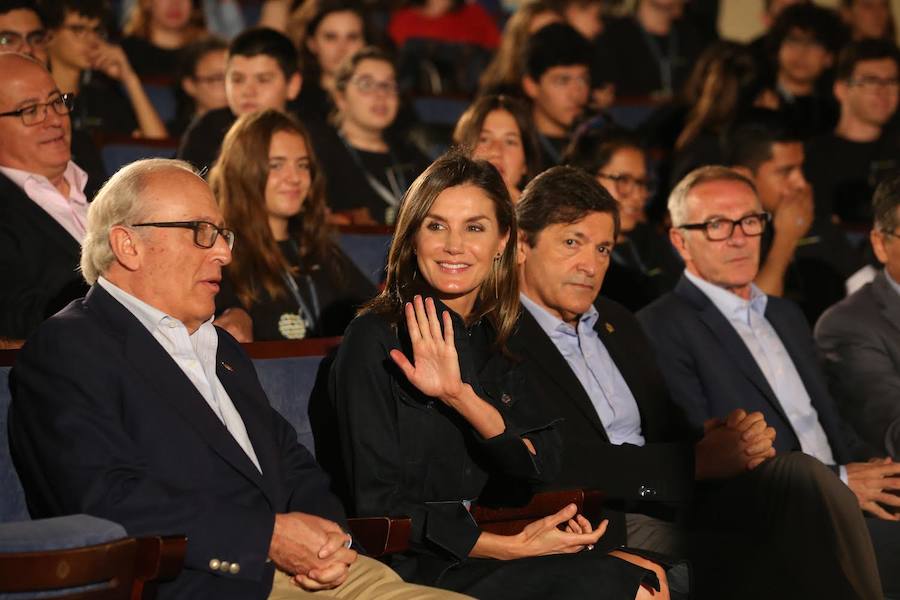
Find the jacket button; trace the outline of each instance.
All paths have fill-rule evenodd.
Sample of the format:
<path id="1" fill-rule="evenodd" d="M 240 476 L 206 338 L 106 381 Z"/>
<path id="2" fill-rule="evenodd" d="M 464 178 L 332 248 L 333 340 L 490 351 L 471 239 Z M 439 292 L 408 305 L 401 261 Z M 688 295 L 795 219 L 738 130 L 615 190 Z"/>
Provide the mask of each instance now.
<path id="1" fill-rule="evenodd" d="M 503 393 L 500 399 L 503 404 L 508 405 L 512 402 L 512 399 L 510 395 L 506 393 Z"/>
<path id="2" fill-rule="evenodd" d="M 639 489 L 639 495 L 643 498 L 651 498 L 656 496 L 657 492 L 654 488 L 647 486 L 641 485 Z"/>
<path id="3" fill-rule="evenodd" d="M 229 569 L 229 572 L 234 575 L 238 574 L 240 570 L 240 567 L 238 563 L 232 563 Z"/>
<path id="4" fill-rule="evenodd" d="M 232 564 L 227 561 L 221 561 L 219 568 L 221 572 L 226 573 L 228 573 L 231 565 Z"/>
<path id="5" fill-rule="evenodd" d="M 219 559 L 214 558 L 209 561 L 209 568 L 212 570 L 218 570 L 221 564 Z"/>

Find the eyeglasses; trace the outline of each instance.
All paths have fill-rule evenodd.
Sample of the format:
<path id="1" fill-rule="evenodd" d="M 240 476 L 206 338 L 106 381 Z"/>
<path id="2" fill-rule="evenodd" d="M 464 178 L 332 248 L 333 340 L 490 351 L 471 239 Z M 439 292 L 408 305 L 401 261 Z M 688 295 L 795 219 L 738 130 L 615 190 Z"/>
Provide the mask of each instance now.
<path id="1" fill-rule="evenodd" d="M 900 90 L 900 79 L 894 78 L 883 78 L 875 76 L 865 76 L 858 78 L 848 80 L 849 85 L 858 87 L 866 91 L 874 91 L 883 88 L 893 92 Z"/>
<path id="2" fill-rule="evenodd" d="M 220 72 L 222 73 L 218 73 L 206 76 L 192 76 L 192 79 L 196 82 L 202 84 L 210 85 L 217 84 L 223 84 L 225 80 L 225 72 Z"/>
<path id="3" fill-rule="evenodd" d="M 771 218 L 770 213 L 764 213 L 751 214 L 735 220 L 720 218 L 713 219 L 702 223 L 684 224 L 677 228 L 688 230 L 703 230 L 708 241 L 722 241 L 731 238 L 738 224 L 745 236 L 752 237 L 760 236 L 765 229 L 766 224 Z"/>
<path id="4" fill-rule="evenodd" d="M 351 80 L 351 81 L 361 93 L 367 95 L 372 94 L 378 91 L 388 95 L 396 95 L 399 89 L 398 84 L 394 81 L 378 81 L 369 76 L 362 76 Z"/>
<path id="5" fill-rule="evenodd" d="M 44 29 L 40 29 L 24 34 L 12 31 L 0 31 L 0 51 L 9 52 L 17 52 L 25 45 L 35 48 L 42 48 L 46 46 L 51 37 L 50 33 Z"/>
<path id="6" fill-rule="evenodd" d="M 108 36 L 106 29 L 101 25 L 91 26 L 80 24 L 68 24 L 60 26 L 72 32 L 75 37 L 82 39 L 87 37 L 89 33 L 93 33 L 98 38 L 102 40 L 106 40 Z"/>
<path id="7" fill-rule="evenodd" d="M 235 238 L 235 234 L 233 230 L 219 227 L 210 222 L 204 221 L 175 221 L 171 222 L 155 222 L 132 224 L 131 227 L 145 227 L 178 228 L 191 229 L 194 233 L 194 243 L 199 247 L 207 249 L 213 247 L 220 234 L 224 238 L 229 250 L 233 249 Z"/>
<path id="8" fill-rule="evenodd" d="M 619 192 L 623 194 L 631 194 L 636 188 L 645 194 L 649 195 L 655 186 L 653 181 L 647 178 L 638 178 L 628 174 L 617 174 L 598 172 L 596 177 L 612 181 L 616 186 Z"/>
<path id="9" fill-rule="evenodd" d="M 0 117 L 19 117 L 25 126 L 33 126 L 42 123 L 46 120 L 48 112 L 48 107 L 53 109 L 56 114 L 62 116 L 69 114 L 73 110 L 74 102 L 74 96 L 70 94 L 60 94 L 47 102 L 32 104 L 16 110 L 0 113 Z"/>

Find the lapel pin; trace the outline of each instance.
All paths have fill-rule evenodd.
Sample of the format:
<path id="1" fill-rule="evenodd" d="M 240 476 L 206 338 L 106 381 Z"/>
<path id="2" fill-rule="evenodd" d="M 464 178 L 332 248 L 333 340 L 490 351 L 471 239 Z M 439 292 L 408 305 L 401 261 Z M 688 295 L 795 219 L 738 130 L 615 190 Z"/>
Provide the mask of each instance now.
<path id="1" fill-rule="evenodd" d="M 608 322 L 606 322 L 605 325 L 605 327 L 608 333 L 614 333 L 615 329 L 613 325 Z"/>
<path id="2" fill-rule="evenodd" d="M 221 364 L 226 370 L 230 372 L 234 372 L 234 368 L 231 365 L 224 361 L 222 361 Z"/>

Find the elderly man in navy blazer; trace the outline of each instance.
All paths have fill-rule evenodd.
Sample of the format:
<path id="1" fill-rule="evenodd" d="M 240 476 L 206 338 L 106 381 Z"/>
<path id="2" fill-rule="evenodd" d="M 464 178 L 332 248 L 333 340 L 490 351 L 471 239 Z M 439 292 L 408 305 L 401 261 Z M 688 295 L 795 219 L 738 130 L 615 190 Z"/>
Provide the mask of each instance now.
<path id="1" fill-rule="evenodd" d="M 344 530 L 345 515 L 325 476 L 308 451 L 297 442 L 296 432 L 269 404 L 246 354 L 231 336 L 211 324 L 222 268 L 230 262 L 234 235 L 225 225 L 209 186 L 184 162 L 155 159 L 132 163 L 109 180 L 90 207 L 81 266 L 91 292 L 42 324 L 20 353 L 11 376 L 10 442 L 32 517 L 85 513 L 117 521 L 132 535 L 187 534 L 185 569 L 175 581 L 159 587 L 160 598 L 303 598 L 321 589 L 342 598 L 438 598 L 459 596 L 407 584 L 383 564 L 356 555 Z"/>
<path id="2" fill-rule="evenodd" d="M 817 358 L 810 331 L 800 310 L 790 301 L 765 295 L 753 283 L 759 267 L 760 239 L 769 217 L 763 211 L 753 183 L 741 174 L 723 167 L 711 166 L 692 171 L 672 190 L 668 206 L 673 225 L 669 237 L 686 264 L 685 272 L 675 289 L 640 312 L 638 317 L 652 343 L 674 401 L 684 409 L 695 428 L 700 430 L 705 419 L 720 417 L 737 408 L 761 412 L 777 433 L 775 444 L 778 451 L 801 450 L 830 465 L 856 496 L 861 508 L 871 514 L 894 522 L 897 518 L 890 511 L 900 506 L 900 498 L 890 492 L 900 489 L 900 465 L 882 458 L 843 421 L 829 392 Z M 868 519 L 886 593 L 896 590 L 899 529 L 889 522 L 887 529 Z"/>
<path id="3" fill-rule="evenodd" d="M 815 338 L 824 361 L 831 389 L 841 406 L 842 411 L 865 439 L 880 451 L 895 458 L 900 457 L 900 176 L 895 176 L 879 184 L 873 199 L 874 226 L 869 236 L 875 255 L 884 267 L 874 280 L 824 313 L 815 328 Z"/>

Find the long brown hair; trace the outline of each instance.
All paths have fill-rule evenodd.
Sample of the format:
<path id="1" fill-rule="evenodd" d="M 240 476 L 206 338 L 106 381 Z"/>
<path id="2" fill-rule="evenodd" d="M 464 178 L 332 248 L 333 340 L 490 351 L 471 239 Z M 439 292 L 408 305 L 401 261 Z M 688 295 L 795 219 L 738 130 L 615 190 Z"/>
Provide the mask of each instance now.
<path id="1" fill-rule="evenodd" d="M 470 323 L 487 317 L 497 332 L 496 345 L 502 349 L 515 327 L 519 308 L 516 250 L 517 233 L 514 209 L 505 185 L 498 171 L 486 161 L 470 159 L 455 150 L 437 159 L 416 179 L 406 193 L 400 205 L 395 232 L 388 256 L 386 281 L 383 291 L 360 309 L 360 314 L 371 312 L 383 315 L 395 325 L 403 321 L 403 306 L 424 289 L 428 282 L 416 282 L 418 267 L 415 252 L 416 236 L 439 194 L 448 188 L 472 184 L 482 190 L 492 201 L 501 234 L 509 234 L 509 239 L 500 258 L 481 284 L 473 313 L 466 318 Z"/>
<path id="2" fill-rule="evenodd" d="M 295 133 L 304 140 L 310 162 L 310 187 L 299 214 L 289 219 L 288 229 L 290 238 L 297 242 L 301 258 L 310 263 L 325 262 L 334 251 L 330 227 L 326 223 L 326 207 L 323 175 L 319 170 L 309 135 L 298 119 L 276 110 L 270 109 L 241 116 L 225 136 L 219 157 L 210 173 L 210 184 L 228 225 L 235 230 L 238 241 L 228 270 L 240 301 L 246 306 L 252 305 L 259 297 L 258 281 L 272 299 L 283 297 L 288 293 L 283 278 L 284 272 L 294 270 L 281 252 L 269 226 L 266 207 L 265 190 L 269 174 L 268 157 L 272 137 L 279 132 Z"/>

